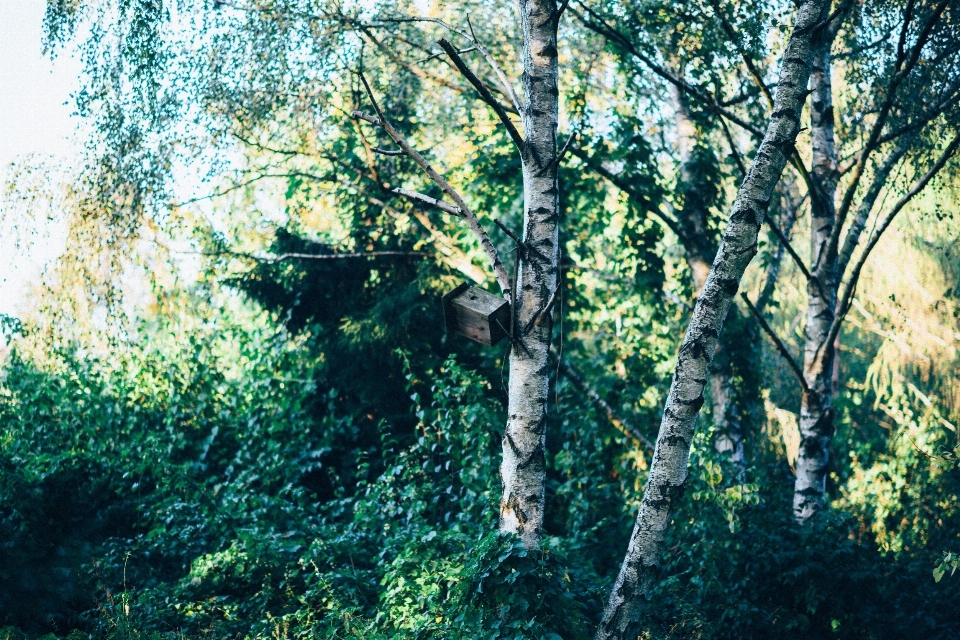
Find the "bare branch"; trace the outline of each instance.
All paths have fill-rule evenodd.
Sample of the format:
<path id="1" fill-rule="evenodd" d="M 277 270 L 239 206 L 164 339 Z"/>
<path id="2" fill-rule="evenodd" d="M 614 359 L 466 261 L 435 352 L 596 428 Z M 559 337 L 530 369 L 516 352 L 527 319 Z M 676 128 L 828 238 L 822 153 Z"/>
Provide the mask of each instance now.
<path id="1" fill-rule="evenodd" d="M 782 246 L 786 249 L 796 264 L 798 268 L 807 280 L 811 280 L 812 276 L 800 257 L 790 244 L 788 239 L 778 226 L 772 219 L 768 217 L 767 221 L 770 228 L 777 237 Z"/>
<path id="2" fill-rule="evenodd" d="M 957 133 L 929 171 L 916 181 L 909 191 L 900 198 L 882 219 L 860 256 L 853 270 L 849 281 L 837 306 L 837 312 L 824 345 L 833 344 L 839 334 L 840 326 L 850 306 L 852 297 L 863 269 L 865 262 L 883 234 L 906 204 L 925 188 L 931 179 L 939 173 L 960 146 L 960 133 Z"/>
<path id="3" fill-rule="evenodd" d="M 473 85 L 483 101 L 491 107 L 504 125 L 513 141 L 523 156 L 524 153 L 524 141 L 501 104 L 496 100 L 479 79 L 467 66 L 457 53 L 453 46 L 446 39 L 439 39 L 438 44 L 446 52 L 462 75 Z"/>
<path id="4" fill-rule="evenodd" d="M 580 372 L 567 361 L 561 358 L 559 362 L 560 369 L 564 375 L 600 409 L 615 428 L 648 451 L 654 452 L 654 444 L 632 424 L 627 421 L 614 410 L 586 381 Z"/>
<path id="5" fill-rule="evenodd" d="M 399 188 L 394 188 L 393 192 L 406 197 L 424 202 L 433 206 L 441 210 L 459 217 L 463 217 L 463 214 L 459 207 L 452 206 L 444 202 L 421 193 Z"/>
<path id="6" fill-rule="evenodd" d="M 518 113 L 522 112 L 522 104 L 505 74 L 487 48 L 471 34 L 456 28 L 444 21 L 436 18 L 413 17 L 410 18 L 384 19 L 383 22 L 394 23 L 424 22 L 437 24 L 452 32 L 470 40 L 483 56 L 494 72 L 501 84 L 504 93 L 511 103 L 514 110 Z"/>
<path id="7" fill-rule="evenodd" d="M 512 299 L 511 282 L 510 277 L 502 263 L 496 248 L 485 231 L 480 224 L 475 214 L 462 197 L 441 174 L 436 171 L 420 154 L 407 143 L 405 139 L 384 117 L 363 74 L 358 74 L 377 113 L 377 121 L 394 141 L 453 201 L 462 213 L 472 231 L 479 241 L 491 264 L 496 279 L 504 296 L 508 301 Z M 355 110 L 354 117 L 373 123 L 370 118 L 361 112 Z"/>
<path id="8" fill-rule="evenodd" d="M 375 153 L 388 156 L 397 156 L 404 155 L 404 152 L 401 150 L 390 150 L 384 149 L 377 147 L 373 147 L 371 150 Z"/>
<path id="9" fill-rule="evenodd" d="M 773 330 L 769 325 L 762 315 L 751 302 L 745 292 L 741 293 L 741 297 L 747 305 L 760 325 L 772 340 L 780 353 L 788 364 L 800 383 L 805 392 L 809 389 L 802 370 L 792 356 L 789 351 Z"/>

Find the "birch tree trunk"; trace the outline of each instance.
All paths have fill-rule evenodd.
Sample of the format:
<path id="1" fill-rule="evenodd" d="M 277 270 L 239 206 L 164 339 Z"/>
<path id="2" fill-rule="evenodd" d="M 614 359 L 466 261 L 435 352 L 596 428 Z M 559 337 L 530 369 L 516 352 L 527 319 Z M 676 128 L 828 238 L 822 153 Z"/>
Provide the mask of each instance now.
<path id="1" fill-rule="evenodd" d="M 703 403 L 711 359 L 727 312 L 747 266 L 757 251 L 757 237 L 774 189 L 796 140 L 814 53 L 829 3 L 825 0 L 807 0 L 800 4 L 793 32 L 784 52 L 772 113 L 762 142 L 738 192 L 717 254 L 680 348 L 677 363 L 666 402 L 646 488 L 624 561 L 608 601 L 596 638 L 621 640 L 638 635 L 637 627 L 643 600 L 650 596 L 657 576 L 667 527 L 683 494 L 687 478 L 687 463 L 696 417 Z"/>
<path id="2" fill-rule="evenodd" d="M 808 388 L 803 391 L 799 423 L 801 439 L 796 467 L 796 477 L 793 503 L 794 517 L 802 524 L 823 508 L 826 476 L 829 460 L 829 446 L 834 430 L 832 405 L 835 345 L 828 336 L 835 317 L 838 288 L 837 254 L 829 245 L 836 218 L 835 201 L 839 177 L 835 139 L 831 73 L 831 48 L 836 32 L 836 28 L 828 28 L 815 50 L 811 82 L 811 136 L 812 140 L 811 201 L 811 247 L 810 278 L 807 284 L 807 313 L 804 337 L 804 357 L 803 374 Z"/>
<path id="3" fill-rule="evenodd" d="M 520 0 L 523 78 L 526 101 L 522 113 L 524 136 L 522 171 L 524 195 L 524 221 L 523 236 L 527 257 L 520 262 L 514 310 L 516 331 L 523 345 L 514 345 L 510 356 L 508 420 L 502 444 L 503 454 L 501 473 L 503 495 L 500 505 L 500 530 L 518 535 L 528 548 L 537 547 L 543 527 L 545 462 L 544 441 L 549 372 L 550 313 L 542 313 L 557 286 L 559 198 L 557 176 L 558 69 L 556 0 Z"/>
<path id="4" fill-rule="evenodd" d="M 699 297 L 706 283 L 711 264 L 716 254 L 716 246 L 708 228 L 709 212 L 712 198 L 695 155 L 697 140 L 697 128 L 691 116 L 686 97 L 674 83 L 669 88 L 674 109 L 680 161 L 679 189 L 683 201 L 676 214 L 684 236 L 680 238 L 693 281 L 695 297 Z M 744 478 L 746 464 L 741 423 L 734 386 L 732 362 L 725 340 L 722 336 L 718 343 L 710 373 L 710 392 L 712 416 L 717 435 L 714 443 L 716 450 L 729 455 L 742 482 Z M 681 77 L 683 73 L 675 69 L 674 73 Z"/>

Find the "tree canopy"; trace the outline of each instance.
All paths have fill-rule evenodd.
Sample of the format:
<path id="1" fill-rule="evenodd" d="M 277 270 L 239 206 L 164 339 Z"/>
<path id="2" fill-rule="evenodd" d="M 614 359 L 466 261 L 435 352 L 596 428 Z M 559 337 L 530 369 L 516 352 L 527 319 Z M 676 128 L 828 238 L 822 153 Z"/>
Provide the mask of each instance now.
<path id="1" fill-rule="evenodd" d="M 91 133 L 76 168 L 23 164 L 11 173 L 4 224 L 21 230 L 52 210 L 68 227 L 67 246 L 20 317 L 1 317 L 6 346 L 0 357 L 0 620 L 6 638 L 704 638 L 952 638 L 960 621 L 960 527 L 959 242 L 960 3 L 949 0 L 750 2 L 569 1 L 49 0 L 43 28 L 50 55 L 80 55 L 85 73 L 75 102 Z M 442 298 L 465 281 L 509 306 L 504 341 L 488 347 L 452 331 Z"/>

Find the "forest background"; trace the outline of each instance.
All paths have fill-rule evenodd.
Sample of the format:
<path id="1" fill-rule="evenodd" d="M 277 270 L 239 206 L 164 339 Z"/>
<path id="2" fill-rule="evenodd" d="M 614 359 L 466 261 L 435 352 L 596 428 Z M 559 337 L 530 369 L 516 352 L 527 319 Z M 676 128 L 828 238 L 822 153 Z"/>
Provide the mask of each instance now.
<path id="1" fill-rule="evenodd" d="M 530 160 L 512 134 L 529 122 L 524 23 L 514 2 L 417 2 L 49 0 L 43 39 L 50 55 L 76 54 L 84 67 L 74 105 L 86 128 L 83 161 L 70 168 L 31 158 L 8 168 L 2 229 L 27 245 L 30 230 L 52 219 L 66 230 L 66 246 L 19 317 L 2 316 L 6 343 L 0 391 L 0 605 L 4 637 L 584 638 L 607 632 L 610 597 L 653 472 L 673 449 L 681 453 L 686 490 L 669 496 L 658 566 L 644 579 L 630 638 L 950 638 L 958 627 L 958 473 L 960 278 L 956 123 L 960 121 L 960 2 L 790 3 L 522 2 L 555 10 L 558 116 L 552 151 L 558 188 L 555 245 L 513 240 L 531 230 L 523 189 Z M 555 295 L 530 322 L 544 338 L 541 521 L 534 535 L 506 531 L 501 480 L 514 361 L 524 360 L 525 334 L 490 348 L 445 331 L 440 297 L 464 281 L 500 293 L 488 255 L 466 217 L 384 129 L 351 114 L 379 114 L 454 185 L 509 271 L 554 250 Z M 678 445 L 669 423 L 672 379 L 695 305 L 710 293 L 707 275 L 770 122 L 774 122 L 796 16 L 812 5 L 821 8 L 799 117 L 756 244 L 711 358 L 695 434 Z M 397 187 L 447 202 L 444 208 L 395 192 Z"/>

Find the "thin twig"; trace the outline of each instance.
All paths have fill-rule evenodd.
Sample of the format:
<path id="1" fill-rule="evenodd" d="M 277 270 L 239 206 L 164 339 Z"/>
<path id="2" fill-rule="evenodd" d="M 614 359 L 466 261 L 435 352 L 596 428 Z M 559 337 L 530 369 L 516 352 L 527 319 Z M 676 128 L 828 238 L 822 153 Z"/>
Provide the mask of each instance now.
<path id="1" fill-rule="evenodd" d="M 438 58 L 443 55 L 442 51 L 441 53 L 437 53 L 430 56 L 421 60 L 417 61 L 418 65 L 434 59 Z M 465 49 L 462 49 L 457 53 L 462 54 L 470 52 L 477 50 L 477 47 L 469 47 Z"/>
<path id="2" fill-rule="evenodd" d="M 810 391 L 802 370 L 793 358 L 786 347 L 749 299 L 746 293 L 742 292 L 741 297 L 747 305 L 758 322 L 774 343 L 780 353 L 787 362 L 799 381 L 804 391 Z"/>
<path id="3" fill-rule="evenodd" d="M 551 295 L 544 307 L 537 311 L 534 315 L 528 322 L 522 333 L 523 335 L 527 335 L 541 316 L 544 316 L 549 314 L 557 298 L 561 285 L 559 278 L 557 284 Z"/>
<path id="4" fill-rule="evenodd" d="M 737 167 L 742 178 L 745 178 L 747 173 L 746 168 L 738 151 L 734 140 L 724 119 L 719 117 L 718 121 L 727 140 Z"/>
<path id="5" fill-rule="evenodd" d="M 801 258 L 793 248 L 789 241 L 772 218 L 767 217 L 768 226 L 776 236 L 781 244 L 788 252 L 801 272 L 808 281 L 814 278 L 813 277 L 803 262 Z"/>
<path id="6" fill-rule="evenodd" d="M 312 254 L 291 252 L 272 257 L 264 257 L 241 252 L 223 250 L 223 251 L 200 252 L 203 256 L 219 256 L 224 255 L 248 259 L 258 262 L 271 264 L 291 259 L 326 260 L 345 259 L 354 259 L 370 257 L 385 257 L 389 256 L 400 257 L 428 257 L 434 255 L 426 252 L 414 251 L 378 251 L 330 254 Z"/>
<path id="7" fill-rule="evenodd" d="M 487 48 L 473 35 L 455 27 L 444 21 L 436 18 L 412 17 L 410 18 L 402 18 L 384 19 L 383 22 L 390 23 L 411 23 L 425 22 L 437 24 L 471 41 L 481 53 L 494 72 L 501 84 L 504 93 L 510 101 L 516 113 L 522 113 L 523 109 L 521 102 L 505 74 Z"/>
<path id="8" fill-rule="evenodd" d="M 549 261 L 548 257 L 541 252 L 522 240 L 511 230 L 503 223 L 498 219 L 494 219 L 495 224 L 515 242 L 521 253 L 521 257 L 525 260 L 529 261 L 531 255 L 536 257 L 544 261 Z"/>
<path id="9" fill-rule="evenodd" d="M 655 448 L 653 443 L 632 424 L 619 415 L 586 381 L 580 372 L 564 359 L 558 357 L 559 367 L 563 374 L 601 410 L 614 427 L 647 450 L 653 452 Z"/>
<path id="10" fill-rule="evenodd" d="M 521 253 L 525 254 L 527 250 L 525 243 L 511 230 L 502 222 L 498 219 L 494 219 L 495 224 L 516 243 L 517 246 Z"/>
<path id="11" fill-rule="evenodd" d="M 575 141 L 578 136 L 578 131 L 573 131 L 561 149 L 556 158 L 555 163 L 558 167 L 559 166 L 567 152 L 569 151 L 571 144 Z"/>
<path id="12" fill-rule="evenodd" d="M 527 356 L 532 358 L 532 354 L 528 349 L 519 336 L 513 335 L 507 328 L 503 326 L 502 322 L 498 319 L 496 319 L 497 325 L 507 334 L 511 341 L 514 346 L 518 346 L 525 352 Z"/>

